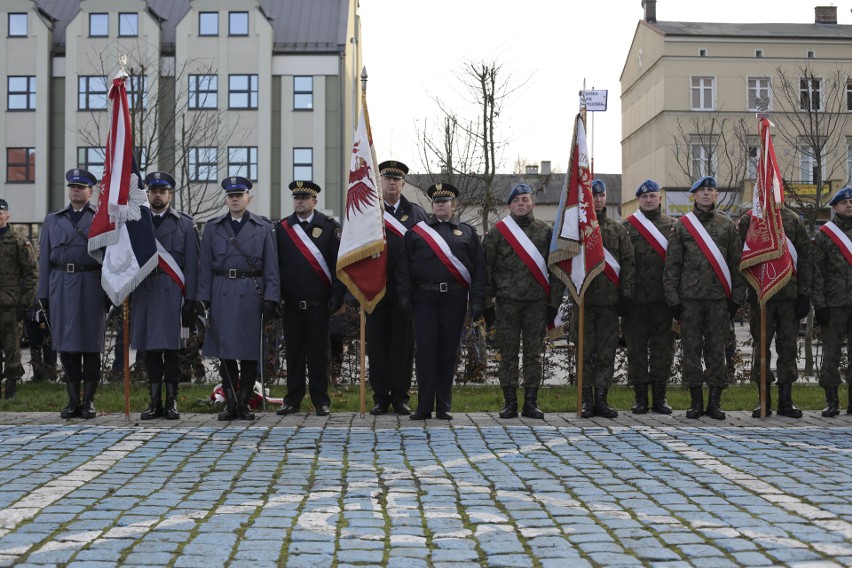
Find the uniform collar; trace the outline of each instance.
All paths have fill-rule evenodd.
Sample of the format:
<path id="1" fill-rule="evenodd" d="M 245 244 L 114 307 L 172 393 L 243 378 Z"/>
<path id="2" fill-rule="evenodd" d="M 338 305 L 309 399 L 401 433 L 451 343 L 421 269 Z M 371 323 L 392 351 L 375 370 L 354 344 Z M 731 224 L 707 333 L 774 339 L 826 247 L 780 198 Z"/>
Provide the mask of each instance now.
<path id="1" fill-rule="evenodd" d="M 833 222 L 845 232 L 846 231 L 852 228 L 852 217 L 844 217 L 834 214 L 833 218 Z"/>
<path id="2" fill-rule="evenodd" d="M 716 207 L 714 203 L 708 211 L 704 211 L 699 209 L 695 204 L 693 208 L 693 212 L 700 221 L 707 221 L 711 219 L 715 216 L 716 212 Z"/>
<path id="3" fill-rule="evenodd" d="M 649 211 L 642 211 L 642 213 L 646 218 L 650 220 L 654 220 L 658 219 L 661 215 L 661 206 L 658 206 L 655 210 Z"/>
<path id="4" fill-rule="evenodd" d="M 427 224 L 435 226 L 443 223 L 433 214 L 431 213 L 427 219 Z M 459 225 L 459 221 L 457 217 L 452 217 L 445 223 L 457 228 Z"/>
<path id="5" fill-rule="evenodd" d="M 534 223 L 535 219 L 533 211 L 529 211 L 531 212 L 524 216 L 517 216 L 511 213 L 510 212 L 510 216 L 519 226 L 523 227 L 528 226 Z"/>

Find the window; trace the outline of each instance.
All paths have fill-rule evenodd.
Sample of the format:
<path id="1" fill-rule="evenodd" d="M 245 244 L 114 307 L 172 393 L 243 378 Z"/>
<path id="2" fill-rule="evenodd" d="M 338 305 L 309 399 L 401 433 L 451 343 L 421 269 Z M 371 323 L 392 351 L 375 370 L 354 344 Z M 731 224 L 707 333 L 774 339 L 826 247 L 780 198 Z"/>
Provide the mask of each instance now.
<path id="1" fill-rule="evenodd" d="M 817 174 L 819 169 L 819 164 L 816 159 L 813 146 L 803 144 L 799 146 L 800 160 L 800 180 L 804 183 L 816 183 Z M 825 159 L 823 160 L 821 171 L 825 171 Z M 822 178 L 822 174 L 818 177 Z"/>
<path id="2" fill-rule="evenodd" d="M 257 181 L 257 147 L 229 147 L 228 152 L 228 176 L 240 176 L 245 177 L 252 181 Z"/>
<path id="3" fill-rule="evenodd" d="M 119 13 L 119 37 L 138 37 L 138 13 Z"/>
<path id="4" fill-rule="evenodd" d="M 7 109 L 11 111 L 14 110 L 35 110 L 36 106 L 36 76 L 9 76 L 7 79 Z"/>
<path id="5" fill-rule="evenodd" d="M 807 111 L 817 111 L 821 110 L 821 79 L 810 77 L 810 78 L 800 78 L 800 110 Z"/>
<path id="6" fill-rule="evenodd" d="M 126 84 L 127 90 L 128 104 L 131 109 L 136 108 L 141 102 L 141 108 L 143 109 L 147 108 L 148 97 L 147 88 L 147 76 L 130 76 Z"/>
<path id="7" fill-rule="evenodd" d="M 757 175 L 759 163 L 760 151 L 759 139 L 749 136 L 747 150 L 747 160 L 746 162 L 747 170 L 746 179 L 757 180 Z"/>
<path id="8" fill-rule="evenodd" d="M 692 110 L 713 110 L 714 88 L 714 79 L 711 77 L 691 77 L 691 106 Z"/>
<path id="9" fill-rule="evenodd" d="M 191 147 L 189 150 L 189 173 L 190 181 L 201 182 L 213 182 L 217 181 L 217 147 Z"/>
<path id="10" fill-rule="evenodd" d="M 229 75 L 229 107 L 233 109 L 254 109 L 258 108 L 258 75 Z"/>
<path id="11" fill-rule="evenodd" d="M 313 110 L 313 77 L 309 76 L 294 76 L 294 109 L 299 110 Z"/>
<path id="12" fill-rule="evenodd" d="M 847 111 L 852 111 L 852 79 L 848 79 L 846 87 L 846 99 Z"/>
<path id="13" fill-rule="evenodd" d="M 147 169 L 148 165 L 147 158 L 147 148 L 143 146 L 141 147 L 134 147 L 133 151 L 133 155 L 136 159 L 139 170 L 143 172 Z"/>
<path id="14" fill-rule="evenodd" d="M 717 158 L 715 148 L 715 144 L 711 142 L 705 143 L 694 143 L 690 145 L 690 150 L 692 165 L 692 176 L 694 180 L 705 176 L 714 176 L 717 171 Z"/>
<path id="15" fill-rule="evenodd" d="M 105 76 L 80 76 L 78 79 L 78 106 L 79 110 L 105 110 L 107 107 L 107 84 Z"/>
<path id="16" fill-rule="evenodd" d="M 28 22 L 26 13 L 8 13 L 8 37 L 26 37 L 28 34 Z"/>
<path id="17" fill-rule="evenodd" d="M 248 36 L 248 12 L 229 12 L 229 36 Z"/>
<path id="18" fill-rule="evenodd" d="M 755 52 L 755 57 L 758 58 L 762 58 L 764 53 L 762 49 L 756 49 Z"/>
<path id="19" fill-rule="evenodd" d="M 766 77 L 749 77 L 747 80 L 748 99 L 747 101 L 748 109 L 753 111 L 764 110 L 769 110 L 771 101 L 770 92 L 770 79 Z M 762 104 L 766 105 L 761 108 Z"/>
<path id="20" fill-rule="evenodd" d="M 815 57 L 815 51 L 811 50 L 808 50 L 806 54 L 806 57 L 809 59 L 814 59 Z"/>
<path id="21" fill-rule="evenodd" d="M 852 138 L 847 138 L 847 181 L 847 185 L 852 183 Z"/>
<path id="22" fill-rule="evenodd" d="M 217 75 L 189 75 L 189 109 L 216 109 L 218 104 L 217 99 L 218 79 Z"/>
<path id="23" fill-rule="evenodd" d="M 108 37 L 108 14 L 104 13 L 89 13 L 89 37 Z"/>
<path id="24" fill-rule="evenodd" d="M 78 158 L 77 162 L 80 167 L 89 171 L 99 180 L 103 177 L 105 160 L 104 155 L 104 149 L 99 147 L 78 147 Z"/>
<path id="25" fill-rule="evenodd" d="M 312 148 L 293 148 L 293 180 L 313 180 L 313 152 Z"/>
<path id="26" fill-rule="evenodd" d="M 35 182 L 35 148 L 6 148 L 6 163 L 7 167 L 6 178 L 7 183 L 31 183 Z"/>
<path id="27" fill-rule="evenodd" d="M 216 12 L 199 12 L 199 36 L 218 36 L 219 33 L 218 28 L 218 18 L 219 14 Z"/>
<path id="28" fill-rule="evenodd" d="M 699 56 L 702 57 L 706 57 L 707 55 L 707 50 L 705 49 L 699 49 Z"/>

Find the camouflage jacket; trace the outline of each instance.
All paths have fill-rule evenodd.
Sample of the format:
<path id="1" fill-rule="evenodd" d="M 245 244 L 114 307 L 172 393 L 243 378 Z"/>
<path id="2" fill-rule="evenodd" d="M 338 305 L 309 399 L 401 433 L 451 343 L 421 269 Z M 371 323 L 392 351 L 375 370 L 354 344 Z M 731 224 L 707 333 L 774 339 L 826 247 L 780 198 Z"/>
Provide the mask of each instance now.
<path id="1" fill-rule="evenodd" d="M 491 298 L 499 297 L 520 300 L 548 300 L 548 304 L 554 307 L 559 307 L 565 286 L 556 277 L 548 273 L 551 292 L 549 298 L 545 295 L 544 290 L 528 268 L 499 230 L 495 227 L 490 230 L 483 239 L 483 246 L 486 260 L 487 280 L 486 297 Z M 529 238 L 546 261 L 553 229 L 548 223 L 536 219 L 531 213 L 523 217 L 512 216 L 526 236 Z"/>
<path id="2" fill-rule="evenodd" d="M 803 224 L 796 213 L 786 207 L 781 209 L 782 222 L 785 234 L 793 244 L 796 251 L 797 260 L 795 271 L 788 283 L 772 296 L 769 301 L 784 300 L 788 301 L 797 299 L 798 295 L 811 296 L 811 286 L 813 270 L 812 264 L 811 241 Z M 744 214 L 738 221 L 739 236 L 744 244 L 750 224 L 751 211 Z M 748 291 L 748 301 L 753 304 L 757 304 L 758 300 L 754 287 L 747 283 Z"/>
<path id="3" fill-rule="evenodd" d="M 633 301 L 638 304 L 664 303 L 663 282 L 663 274 L 665 258 L 659 255 L 640 232 L 627 220 L 622 223 L 627 230 L 633 247 L 636 272 Z M 673 218 L 664 214 L 659 209 L 649 212 L 643 212 L 645 216 L 660 232 L 667 239 L 677 221 Z"/>
<path id="4" fill-rule="evenodd" d="M 710 262 L 695 240 L 686 228 L 682 220 L 679 220 L 672 230 L 669 240 L 663 278 L 663 284 L 666 303 L 670 306 L 680 304 L 685 300 L 697 300 L 726 299 L 725 291 Z M 725 261 L 731 276 L 732 290 L 732 300 L 741 306 L 745 299 L 745 280 L 739 271 L 742 247 L 738 232 L 733 222 L 714 208 L 706 212 L 694 207 L 693 212 L 719 249 Z"/>
<path id="5" fill-rule="evenodd" d="M 813 256 L 813 275 L 812 298 L 815 309 L 837 307 L 847 307 L 852 306 L 852 296 L 849 292 L 852 287 L 852 266 L 843 255 L 841 251 L 828 235 L 821 231 L 817 231 L 814 241 Z M 848 238 L 852 239 L 852 218 L 845 218 L 835 215 L 833 221 Z"/>
<path id="6" fill-rule="evenodd" d="M 37 279 L 37 263 L 33 247 L 28 239 L 7 225 L 7 229 L 0 237 L 0 308 L 16 308 L 20 306 L 30 307 L 34 303 Z"/>
<path id="7" fill-rule="evenodd" d="M 618 287 L 603 273 L 597 275 L 588 287 L 585 296 L 585 304 L 591 306 L 616 306 L 620 297 L 633 298 L 635 277 L 634 251 L 631 241 L 626 229 L 618 222 L 609 218 L 605 209 L 597 216 L 600 227 L 603 245 L 613 256 L 620 265 L 620 283 Z"/>

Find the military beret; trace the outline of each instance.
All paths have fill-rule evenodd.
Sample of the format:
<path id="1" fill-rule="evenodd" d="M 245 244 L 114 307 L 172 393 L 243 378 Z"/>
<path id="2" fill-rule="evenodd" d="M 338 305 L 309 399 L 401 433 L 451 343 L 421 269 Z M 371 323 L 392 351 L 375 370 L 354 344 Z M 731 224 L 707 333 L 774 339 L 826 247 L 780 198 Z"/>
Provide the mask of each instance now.
<path id="1" fill-rule="evenodd" d="M 409 171 L 408 166 L 401 162 L 392 160 L 386 161 L 379 164 L 380 176 L 402 179 Z"/>
<path id="2" fill-rule="evenodd" d="M 2 199 L 0 199 L 0 210 L 8 210 L 8 204 L 6 200 Z"/>
<path id="3" fill-rule="evenodd" d="M 830 206 L 833 206 L 843 200 L 852 199 L 852 186 L 848 186 L 838 191 L 835 195 L 834 195 L 829 203 Z"/>
<path id="4" fill-rule="evenodd" d="M 427 190 L 427 195 L 433 202 L 437 201 L 438 202 L 454 199 L 459 195 L 458 189 L 451 184 L 442 182 L 430 186 Z"/>
<path id="5" fill-rule="evenodd" d="M 149 188 L 158 187 L 165 187 L 169 189 L 174 189 L 176 182 L 174 178 L 167 173 L 156 171 L 148 174 L 145 178 L 145 183 Z"/>
<path id="6" fill-rule="evenodd" d="M 705 187 L 712 188 L 716 188 L 717 184 L 715 178 L 711 176 L 704 176 L 695 182 L 690 189 L 690 193 L 694 193 L 696 191 L 700 188 Z"/>
<path id="7" fill-rule="evenodd" d="M 532 190 L 529 185 L 521 183 L 514 186 L 508 196 L 507 203 L 510 204 L 515 197 L 519 195 L 527 194 L 532 195 Z"/>
<path id="8" fill-rule="evenodd" d="M 97 178 L 90 172 L 84 169 L 71 169 L 66 172 L 66 180 L 68 186 L 81 186 L 92 187 L 97 184 Z"/>
<path id="9" fill-rule="evenodd" d="M 288 185 L 293 197 L 307 196 L 316 197 L 321 191 L 321 187 L 317 184 L 311 181 L 299 180 L 295 180 Z"/>
<path id="10" fill-rule="evenodd" d="M 643 194 L 651 193 L 660 191 L 660 187 L 655 181 L 648 179 L 643 182 L 636 191 L 636 198 Z"/>
<path id="11" fill-rule="evenodd" d="M 248 192 L 253 186 L 251 181 L 244 177 L 236 176 L 232 176 L 224 179 L 220 184 L 226 193 Z"/>
<path id="12" fill-rule="evenodd" d="M 591 189 L 593 194 L 598 193 L 606 193 L 606 185 L 604 181 L 599 178 L 594 178 L 591 183 Z"/>

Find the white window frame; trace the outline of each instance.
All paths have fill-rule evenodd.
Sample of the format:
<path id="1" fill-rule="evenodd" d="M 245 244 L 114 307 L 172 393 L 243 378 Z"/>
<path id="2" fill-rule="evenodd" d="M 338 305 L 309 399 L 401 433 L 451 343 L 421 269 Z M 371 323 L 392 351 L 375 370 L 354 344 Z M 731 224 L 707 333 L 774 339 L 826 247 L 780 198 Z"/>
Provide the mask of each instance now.
<path id="1" fill-rule="evenodd" d="M 690 106 L 692 111 L 712 111 L 715 107 L 715 77 L 709 76 L 692 76 L 690 79 Z"/>
<path id="2" fill-rule="evenodd" d="M 804 112 L 811 111 L 819 112 L 823 110 L 822 105 L 824 93 L 823 94 L 824 82 L 822 78 L 812 77 L 801 77 L 799 80 L 800 105 L 799 110 Z M 818 105 L 814 109 L 813 100 L 813 96 L 815 92 L 818 97 Z M 805 103 L 806 96 L 810 108 L 806 108 Z"/>
<path id="3" fill-rule="evenodd" d="M 711 144 L 698 142 L 694 142 L 690 144 L 690 161 L 693 180 L 706 176 L 715 176 L 718 169 L 718 154 L 716 151 L 716 145 L 712 143 Z"/>
<path id="4" fill-rule="evenodd" d="M 746 174 L 747 179 L 756 180 L 760 156 L 760 142 L 758 137 L 750 137 L 747 139 Z"/>
<path id="5" fill-rule="evenodd" d="M 751 111 L 756 111 L 760 110 L 757 106 L 756 100 L 760 97 L 764 97 L 768 100 L 769 104 L 767 111 L 772 109 L 771 78 L 765 77 L 747 77 L 747 108 Z"/>

